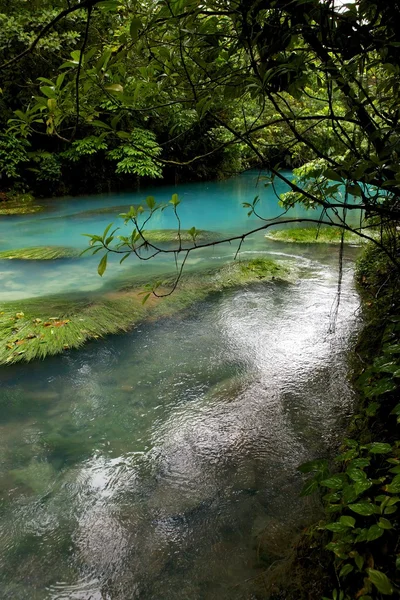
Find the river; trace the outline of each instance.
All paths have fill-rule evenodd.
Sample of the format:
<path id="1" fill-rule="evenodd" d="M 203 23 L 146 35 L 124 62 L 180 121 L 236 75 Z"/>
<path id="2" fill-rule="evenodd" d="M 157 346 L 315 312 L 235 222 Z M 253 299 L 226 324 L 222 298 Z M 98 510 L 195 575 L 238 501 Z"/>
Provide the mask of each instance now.
<path id="1" fill-rule="evenodd" d="M 282 544 L 283 531 L 297 531 L 315 510 L 308 500 L 299 498 L 302 481 L 296 469 L 300 462 L 327 454 L 341 436 L 354 399 L 347 378 L 346 356 L 358 327 L 358 298 L 353 285 L 354 248 L 346 248 L 340 307 L 335 317 L 339 255 L 336 247 L 291 245 L 268 241 L 261 234 L 250 239 L 240 255 L 276 257 L 296 264 L 298 278 L 292 283 L 274 281 L 218 294 L 175 316 L 141 324 L 129 333 L 90 343 L 83 349 L 34 363 L 0 367 L 0 597 L 11 600 L 236 600 L 260 598 L 260 574 Z M 100 293 L 130 278 L 171 268 L 162 262 L 145 266 L 129 259 L 100 280 L 93 259 L 67 259 L 58 261 L 1 261 L 1 300 L 13 300 L 59 292 Z M 7 217 L 0 221 L 2 248 L 53 244 L 83 247 L 81 232 L 97 232 L 110 221 L 110 214 L 96 213 L 94 209 L 136 203 L 142 194 L 52 200 L 46 213 L 24 217 Z M 182 224 L 226 233 L 254 227 L 241 205 L 256 188 L 254 172 L 228 181 L 154 189 L 156 199 L 165 200 L 176 190 L 182 199 Z M 229 246 L 210 250 L 194 259 L 189 268 L 225 260 L 236 251 Z M 264 215 L 269 218 L 279 212 L 275 196 L 261 188 Z M 172 217 L 164 214 L 154 228 L 173 227 Z"/>

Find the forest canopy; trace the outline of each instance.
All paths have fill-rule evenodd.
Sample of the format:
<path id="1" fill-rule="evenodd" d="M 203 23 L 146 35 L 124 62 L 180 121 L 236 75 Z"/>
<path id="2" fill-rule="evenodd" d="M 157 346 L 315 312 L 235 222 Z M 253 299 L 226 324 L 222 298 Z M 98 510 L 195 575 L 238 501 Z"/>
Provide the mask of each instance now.
<path id="1" fill-rule="evenodd" d="M 373 226 L 380 224 L 388 236 L 385 247 L 395 262 L 395 229 L 399 216 L 399 70 L 400 40 L 398 29 L 400 10 L 398 3 L 376 3 L 366 0 L 347 4 L 315 0 L 212 0 L 200 3 L 191 0 L 133 1 L 129 0 L 39 1 L 12 0 L 0 3 L 1 36 L 0 165 L 3 187 L 45 195 L 73 192 L 114 187 L 133 186 L 138 178 L 193 179 L 220 177 L 254 165 L 269 170 L 272 176 L 285 179 L 291 190 L 280 199 L 285 209 L 300 201 L 308 207 L 322 206 L 324 218 L 346 227 L 346 212 L 362 207 Z M 294 181 L 287 178 L 280 169 L 298 167 Z M 257 213 L 253 199 L 249 199 L 249 210 Z"/>

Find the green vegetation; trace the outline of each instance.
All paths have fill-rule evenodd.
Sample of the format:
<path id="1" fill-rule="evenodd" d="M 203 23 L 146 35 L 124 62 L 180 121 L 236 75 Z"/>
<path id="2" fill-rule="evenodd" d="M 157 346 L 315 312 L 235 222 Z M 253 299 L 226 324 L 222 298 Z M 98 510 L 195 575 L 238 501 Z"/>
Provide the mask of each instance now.
<path id="1" fill-rule="evenodd" d="M 144 234 L 145 239 L 153 243 L 175 243 L 180 241 L 183 242 L 193 242 L 193 236 L 190 232 L 190 230 L 183 230 L 165 229 L 163 230 L 146 230 Z M 197 230 L 196 241 L 201 242 L 211 242 L 222 238 L 221 234 L 215 232 L 203 230 Z"/>
<path id="2" fill-rule="evenodd" d="M 387 257 L 383 252 L 369 245 L 358 262 L 357 279 L 363 300 L 364 322 L 355 353 L 354 380 L 359 396 L 359 404 L 348 431 L 349 437 L 341 444 L 340 453 L 334 458 L 334 467 L 326 460 L 316 460 L 301 466 L 300 471 L 309 476 L 302 493 L 306 495 L 319 490 L 327 517 L 305 535 L 297 552 L 295 563 L 302 559 L 305 566 L 301 581 L 306 587 L 292 598 L 314 598 L 306 579 L 313 581 L 314 572 L 318 572 L 323 561 L 324 567 L 318 592 L 326 597 L 346 600 L 396 595 L 400 585 L 398 543 L 400 528 L 398 513 L 400 498 L 400 441 L 398 433 L 400 418 L 400 321 L 399 282 Z"/>
<path id="3" fill-rule="evenodd" d="M 395 283 L 399 276 L 398 229 L 400 222 L 400 154 L 399 84 L 400 62 L 399 3 L 364 1 L 336 4 L 328 0 L 259 1 L 235 0 L 175 1 L 85 0 L 75 4 L 62 0 L 0 1 L 0 69 L 3 73 L 0 112 L 0 171 L 4 190 L 33 191 L 37 196 L 137 186 L 140 178 L 205 179 L 255 166 L 270 170 L 267 186 L 283 181 L 290 189 L 279 198 L 284 213 L 299 204 L 308 209 L 316 222 L 347 224 L 349 213 L 364 209 L 364 226 L 374 225 L 380 233 L 360 268 L 360 284 L 371 296 L 363 301 L 374 357 L 364 347 L 362 371 L 357 384 L 363 402 L 355 418 L 353 437 L 343 445 L 336 472 L 330 473 L 327 462 L 317 461 L 302 468 L 315 475 L 307 485 L 308 491 L 321 489 L 329 520 L 320 526 L 324 538 L 331 537 L 327 547 L 335 556 L 329 593 L 334 600 L 381 598 L 399 593 L 398 521 L 400 453 L 397 439 L 399 352 L 398 290 Z M 147 259 L 164 252 L 174 253 L 180 267 L 171 289 L 182 279 L 182 286 L 161 303 L 156 298 L 165 291 L 165 282 L 149 282 L 144 298 L 150 301 L 143 306 L 137 292 L 116 293 L 116 297 L 64 307 L 36 309 L 32 303 L 5 308 L 1 326 L 6 341 L 0 357 L 6 363 L 56 352 L 107 332 L 122 330 L 152 310 L 154 314 L 173 305 L 187 305 L 196 296 L 264 277 L 261 265 L 227 267 L 190 291 L 183 269 L 189 253 L 210 242 L 194 227 L 185 233 L 187 246 L 183 249 L 177 237 L 175 248 L 155 246 L 168 240 L 153 238 L 145 227 L 156 211 L 167 208 L 149 196 L 144 207 L 131 207 L 124 217 L 133 226 L 130 234 L 122 238 L 108 227 L 102 235 L 89 235 L 91 252 L 102 252 L 97 272 L 104 274 L 110 252 Z M 257 198 L 242 198 L 249 216 L 261 218 Z M 175 215 L 179 232 L 178 197 L 175 193 L 168 205 Z M 34 204 L 13 208 L 18 212 L 41 210 Z M 258 230 L 266 230 L 275 223 L 261 220 Z M 293 179 L 281 169 L 296 167 Z M 231 237 L 240 246 L 247 234 Z M 297 233 L 297 241 L 304 241 L 310 233 Z M 333 228 L 324 235 L 336 239 Z"/>
<path id="4" fill-rule="evenodd" d="M 144 294 L 139 287 L 128 288 L 98 297 L 82 299 L 42 298 L 9 303 L 5 303 L 0 314 L 0 364 L 9 364 L 21 361 L 28 361 L 59 353 L 67 349 L 80 347 L 89 340 L 98 338 L 111 333 L 126 331 L 143 319 L 167 316 L 185 308 L 213 293 L 239 286 L 278 279 L 289 279 L 288 268 L 268 259 L 255 259 L 249 261 L 229 263 L 218 269 L 205 271 L 194 274 L 185 274 L 180 285 L 172 294 L 160 299 L 154 297 L 144 304 L 143 300 Z M 157 289 L 159 294 L 168 294 L 175 281 L 171 278 L 158 283 Z"/>
<path id="5" fill-rule="evenodd" d="M 275 230 L 265 235 L 266 238 L 274 241 L 279 241 L 293 243 L 316 244 L 340 244 L 342 240 L 342 230 L 334 227 L 322 227 L 318 229 L 314 228 L 299 228 Z M 344 231 L 344 243 L 351 244 L 361 244 L 364 240 L 355 233 Z"/>
<path id="6" fill-rule="evenodd" d="M 34 247 L 18 249 L 13 249 L 0 252 L 0 260 L 8 259 L 29 260 L 50 260 L 64 258 L 72 258 L 79 257 L 81 253 L 79 250 L 73 248 L 52 246 Z"/>
<path id="7" fill-rule="evenodd" d="M 17 194 L 19 193 L 8 194 L 0 193 L 0 215 L 15 215 L 32 214 L 44 211 L 43 206 L 36 203 L 35 200 L 31 194 Z"/>

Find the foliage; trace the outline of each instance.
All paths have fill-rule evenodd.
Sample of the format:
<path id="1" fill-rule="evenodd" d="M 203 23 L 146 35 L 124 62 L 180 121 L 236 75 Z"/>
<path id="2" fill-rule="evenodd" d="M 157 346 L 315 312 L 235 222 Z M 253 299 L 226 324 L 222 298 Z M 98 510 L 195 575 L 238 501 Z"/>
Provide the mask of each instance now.
<path id="1" fill-rule="evenodd" d="M 0 211 L 0 215 L 16 215 L 31 214 L 44 211 L 44 206 L 37 204 L 31 193 L 22 193 L 14 191 L 1 195 Z"/>
<path id="2" fill-rule="evenodd" d="M 317 228 L 313 227 L 305 228 L 278 229 L 266 234 L 266 238 L 271 240 L 294 243 L 321 244 L 342 244 L 342 233 L 340 229 L 333 226 L 331 227 L 321 227 Z M 353 244 L 360 244 L 363 240 L 356 234 L 348 231 L 344 231 L 343 238 L 344 243 Z"/>
<path id="3" fill-rule="evenodd" d="M 17 180 L 21 178 L 20 165 L 29 161 L 27 150 L 29 143 L 23 138 L 18 139 L 16 136 L 9 133 L 0 134 L 0 175 L 3 175 L 9 179 Z"/>
<path id="4" fill-rule="evenodd" d="M 364 251 L 358 265 L 358 279 L 364 299 L 366 326 L 361 335 L 359 346 L 363 361 L 356 384 L 361 397 L 361 405 L 352 422 L 352 439 L 345 440 L 340 453 L 335 459 L 337 470 L 330 471 L 327 461 L 321 460 L 305 464 L 300 467 L 301 472 L 313 474 L 305 485 L 303 493 L 308 494 L 318 489 L 322 491 L 324 506 L 329 519 L 319 527 L 331 533 L 332 537 L 325 547 L 335 555 L 335 568 L 342 589 L 335 591 L 337 598 L 349 599 L 355 597 L 377 598 L 398 593 L 400 581 L 398 571 L 399 559 L 397 546 L 400 526 L 398 515 L 400 486 L 400 442 L 398 438 L 398 425 L 400 421 L 399 387 L 400 379 L 400 324 L 398 294 L 398 281 L 387 257 L 382 251 L 371 246 Z"/>
<path id="5" fill-rule="evenodd" d="M 154 160 L 161 153 L 161 149 L 156 142 L 154 133 L 141 129 L 135 128 L 128 138 L 126 143 L 122 144 L 108 153 L 108 158 L 117 161 L 116 169 L 116 173 L 121 174 L 135 174 L 139 176 L 147 176 L 152 178 L 161 177 L 162 172 L 159 166 Z"/>
<path id="6" fill-rule="evenodd" d="M 34 247 L 14 249 L 2 251 L 0 253 L 0 260 L 8 259 L 27 260 L 51 260 L 63 258 L 73 258 L 79 256 L 80 252 L 72 248 L 51 246 L 47 247 Z"/>

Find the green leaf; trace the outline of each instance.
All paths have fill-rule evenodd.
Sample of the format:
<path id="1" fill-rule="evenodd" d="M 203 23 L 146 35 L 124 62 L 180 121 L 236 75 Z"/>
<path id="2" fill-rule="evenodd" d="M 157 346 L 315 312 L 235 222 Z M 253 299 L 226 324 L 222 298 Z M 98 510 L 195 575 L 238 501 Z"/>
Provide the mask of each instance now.
<path id="1" fill-rule="evenodd" d="M 390 354 L 396 354 L 400 353 L 400 344 L 392 344 L 394 345 L 385 346 L 384 348 L 384 352 Z"/>
<path id="2" fill-rule="evenodd" d="M 152 196 L 148 196 L 146 199 L 146 203 L 149 209 L 152 210 L 153 210 L 156 205 L 156 202 L 154 197 Z"/>
<path id="3" fill-rule="evenodd" d="M 385 529 L 392 529 L 393 527 L 389 520 L 382 517 L 379 520 L 378 525 L 380 528 Z"/>
<path id="4" fill-rule="evenodd" d="M 333 532 L 338 533 L 344 532 L 348 530 L 348 526 L 339 522 L 332 522 L 334 523 L 330 523 L 325 526 L 325 529 Z"/>
<path id="5" fill-rule="evenodd" d="M 324 173 L 325 177 L 329 178 L 328 179 L 340 182 L 343 182 L 343 178 L 340 175 L 340 174 L 335 171 L 331 169 L 327 169 Z"/>
<path id="6" fill-rule="evenodd" d="M 357 497 L 368 489 L 374 484 L 371 480 L 366 480 L 364 481 L 360 481 L 355 483 L 354 485 L 354 489 L 356 496 Z"/>
<path id="7" fill-rule="evenodd" d="M 107 262 L 108 254 L 106 253 L 102 258 L 99 263 L 97 271 L 100 276 L 104 276 L 103 275 L 107 267 Z"/>
<path id="8" fill-rule="evenodd" d="M 384 532 L 383 529 L 376 524 L 374 524 L 368 529 L 367 536 L 367 541 L 373 541 L 377 539 L 382 536 Z"/>
<path id="9" fill-rule="evenodd" d="M 145 294 L 142 300 L 142 305 L 144 305 L 147 301 L 151 294 L 151 292 L 149 292 Z"/>
<path id="10" fill-rule="evenodd" d="M 131 253 L 129 252 L 125 254 L 120 261 L 120 265 L 121 264 L 129 257 Z"/>
<path id="11" fill-rule="evenodd" d="M 130 27 L 130 35 L 135 43 L 138 39 L 138 34 L 141 27 L 142 27 L 142 23 L 140 18 L 136 17 L 134 17 L 131 22 Z"/>
<path id="12" fill-rule="evenodd" d="M 352 572 L 354 568 L 352 565 L 348 564 L 347 564 L 343 566 L 339 573 L 339 577 L 341 577 L 343 578 L 351 572 Z"/>
<path id="13" fill-rule="evenodd" d="M 354 518 L 350 516 L 341 516 L 339 520 L 339 521 L 347 527 L 349 527 L 353 528 L 355 525 L 355 518 Z"/>
<path id="14" fill-rule="evenodd" d="M 360 555 L 357 553 L 358 554 L 354 556 L 354 560 L 358 569 L 361 571 L 363 567 L 364 563 L 364 558 Z"/>
<path id="15" fill-rule="evenodd" d="M 370 444 L 369 450 L 368 450 L 370 454 L 386 454 L 392 451 L 392 446 L 387 443 L 375 442 Z"/>
<path id="16" fill-rule="evenodd" d="M 111 128 L 109 125 L 99 120 L 94 120 L 90 122 L 90 125 L 94 125 L 98 127 L 110 130 Z"/>
<path id="17" fill-rule="evenodd" d="M 352 511 L 363 516 L 370 516 L 376 513 L 378 508 L 374 504 L 367 502 L 359 502 L 361 503 L 350 504 L 349 507 Z"/>
<path id="18" fill-rule="evenodd" d="M 393 479 L 391 483 L 385 486 L 385 491 L 387 491 L 391 493 L 399 493 L 400 491 L 400 475 L 396 475 Z"/>
<path id="19" fill-rule="evenodd" d="M 391 392 L 395 390 L 397 386 L 396 385 L 391 378 L 383 378 L 377 382 L 367 388 L 366 389 L 366 397 L 370 398 L 382 395 Z"/>
<path id="20" fill-rule="evenodd" d="M 120 84 L 112 84 L 105 86 L 104 90 L 117 93 L 122 93 L 123 91 L 123 86 Z"/>
<path id="21" fill-rule="evenodd" d="M 367 416 L 370 417 L 375 416 L 380 405 L 376 402 L 373 402 L 369 403 L 365 411 Z"/>
<path id="22" fill-rule="evenodd" d="M 176 194 L 173 194 L 171 199 L 170 202 L 174 207 L 178 206 L 180 202 L 179 197 L 178 199 L 178 194 L 174 193 Z"/>
<path id="23" fill-rule="evenodd" d="M 338 475 L 321 481 L 321 485 L 322 485 L 329 488 L 336 489 L 340 489 L 342 488 L 344 483 L 344 479 L 342 475 Z"/>
<path id="24" fill-rule="evenodd" d="M 56 99 L 52 98 L 49 98 L 47 102 L 48 107 L 50 111 L 54 111 L 56 109 L 57 103 Z"/>
<path id="25" fill-rule="evenodd" d="M 346 472 L 351 479 L 356 482 L 364 482 L 367 478 L 367 477 L 366 473 L 362 470 L 358 468 L 353 467 L 349 467 L 346 471 Z"/>
<path id="26" fill-rule="evenodd" d="M 380 571 L 372 569 L 367 569 L 368 574 L 371 581 L 378 590 L 381 593 L 385 595 L 393 595 L 393 589 L 392 585 L 390 581 L 386 575 Z"/>
<path id="27" fill-rule="evenodd" d="M 53 87 L 46 86 L 42 86 L 41 85 L 40 90 L 43 94 L 49 98 L 55 99 L 56 97 L 56 93 Z"/>

